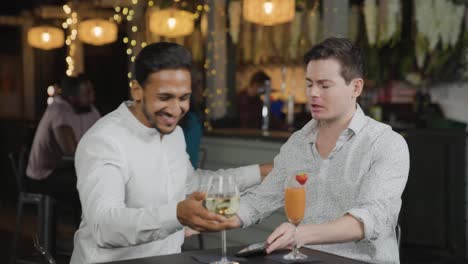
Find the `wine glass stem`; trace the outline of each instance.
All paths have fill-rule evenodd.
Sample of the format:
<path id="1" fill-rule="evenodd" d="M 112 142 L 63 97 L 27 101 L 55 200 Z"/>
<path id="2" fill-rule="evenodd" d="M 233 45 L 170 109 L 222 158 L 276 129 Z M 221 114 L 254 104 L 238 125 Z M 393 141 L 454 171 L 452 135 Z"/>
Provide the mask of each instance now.
<path id="1" fill-rule="evenodd" d="M 297 245 L 294 245 L 293 249 L 293 253 L 294 257 L 297 257 L 298 253 L 298 249 Z"/>
<path id="2" fill-rule="evenodd" d="M 222 230 L 221 234 L 222 244 L 222 261 L 227 261 L 226 244 L 226 230 Z"/>

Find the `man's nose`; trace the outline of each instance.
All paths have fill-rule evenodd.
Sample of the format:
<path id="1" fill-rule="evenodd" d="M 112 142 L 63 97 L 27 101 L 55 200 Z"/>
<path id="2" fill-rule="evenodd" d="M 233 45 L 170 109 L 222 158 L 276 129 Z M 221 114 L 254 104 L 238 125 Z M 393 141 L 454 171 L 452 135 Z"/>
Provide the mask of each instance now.
<path id="1" fill-rule="evenodd" d="M 311 86 L 308 88 L 309 92 L 308 90 L 309 94 L 307 94 L 311 97 L 318 97 L 320 96 L 320 92 L 318 88 L 318 86 L 317 88 L 314 84 L 314 86 Z"/>
<path id="2" fill-rule="evenodd" d="M 176 116 L 180 115 L 183 111 L 182 105 L 180 101 L 176 100 L 175 100 L 170 104 L 169 109 L 169 113 L 175 116 Z"/>

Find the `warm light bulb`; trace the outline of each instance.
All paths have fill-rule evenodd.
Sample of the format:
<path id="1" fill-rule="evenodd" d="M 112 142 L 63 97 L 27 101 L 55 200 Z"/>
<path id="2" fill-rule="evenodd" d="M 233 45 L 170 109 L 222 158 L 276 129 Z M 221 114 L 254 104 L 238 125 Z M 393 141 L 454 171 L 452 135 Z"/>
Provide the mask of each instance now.
<path id="1" fill-rule="evenodd" d="M 101 37 L 103 33 L 103 28 L 100 26 L 95 26 L 92 30 L 95 37 Z"/>
<path id="2" fill-rule="evenodd" d="M 171 30 L 175 28 L 176 24 L 176 19 L 172 17 L 171 17 L 167 20 L 167 24 L 168 26 Z"/>
<path id="3" fill-rule="evenodd" d="M 41 37 L 42 41 L 46 43 L 50 41 L 50 33 L 46 32 L 43 32 L 41 35 Z"/>
<path id="4" fill-rule="evenodd" d="M 71 10 L 71 8 L 67 5 L 63 5 L 63 9 L 66 14 L 70 14 Z"/>
<path id="5" fill-rule="evenodd" d="M 53 85 L 50 85 L 47 89 L 47 93 L 49 96 L 53 96 L 55 92 L 55 89 Z"/>
<path id="6" fill-rule="evenodd" d="M 266 14 L 270 15 L 272 13 L 273 9 L 273 3 L 270 1 L 268 1 L 263 4 L 263 8 L 265 13 Z"/>

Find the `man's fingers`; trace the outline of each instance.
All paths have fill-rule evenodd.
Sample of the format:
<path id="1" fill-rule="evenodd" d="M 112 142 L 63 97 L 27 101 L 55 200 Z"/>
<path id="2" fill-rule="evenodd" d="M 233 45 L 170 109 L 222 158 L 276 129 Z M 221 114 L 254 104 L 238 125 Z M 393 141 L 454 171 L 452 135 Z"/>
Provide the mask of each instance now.
<path id="1" fill-rule="evenodd" d="M 267 243 L 270 244 L 271 244 L 279 237 L 284 234 L 285 230 L 285 224 L 282 224 L 273 231 L 267 239 Z"/>
<path id="2" fill-rule="evenodd" d="M 276 249 L 280 249 L 285 247 L 288 239 L 283 233 L 283 235 L 275 240 L 272 244 L 268 245 L 266 251 L 268 254 L 276 250 Z"/>
<path id="3" fill-rule="evenodd" d="M 193 192 L 189 197 L 189 199 L 192 199 L 198 201 L 203 201 L 205 199 L 206 195 L 204 192 Z"/>
<path id="4" fill-rule="evenodd" d="M 291 245 L 292 244 L 294 244 L 294 232 L 295 232 L 292 226 L 288 223 L 284 223 L 274 230 L 274 232 L 268 237 L 267 242 L 268 246 L 266 250 L 268 254 L 277 249 L 281 249 Z"/>
<path id="5" fill-rule="evenodd" d="M 223 216 L 219 215 L 209 211 L 203 207 L 201 207 L 196 213 L 197 216 L 205 220 L 212 221 L 223 222 L 227 220 L 228 219 Z"/>
<path id="6" fill-rule="evenodd" d="M 215 232 L 227 229 L 227 222 L 205 221 L 207 220 L 204 219 L 199 219 L 201 218 L 194 220 L 195 229 L 202 232 Z"/>

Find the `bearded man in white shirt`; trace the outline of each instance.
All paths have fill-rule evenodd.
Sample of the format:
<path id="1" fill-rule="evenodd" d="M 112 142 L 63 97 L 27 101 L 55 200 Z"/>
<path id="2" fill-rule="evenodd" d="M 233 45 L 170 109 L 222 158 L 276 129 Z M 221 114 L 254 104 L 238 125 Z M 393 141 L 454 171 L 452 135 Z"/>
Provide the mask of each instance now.
<path id="1" fill-rule="evenodd" d="M 223 217 L 207 211 L 202 205 L 203 194 L 196 192 L 201 177 L 211 173 L 234 175 L 241 189 L 245 189 L 259 183 L 262 175 L 266 175 L 272 167 L 268 165 L 255 165 L 214 172 L 194 171 L 187 154 L 183 133 L 178 123 L 188 110 L 191 93 L 191 55 L 184 47 L 173 43 L 162 42 L 148 45 L 136 57 L 134 75 L 136 80 L 132 82 L 131 93 L 133 100 L 122 103 L 115 111 L 102 118 L 87 132 L 78 145 L 75 158 L 75 165 L 77 173 L 77 184 L 83 211 L 82 221 L 74 239 L 74 249 L 70 263 L 96 263 L 178 253 L 184 240 L 183 226 L 188 226 L 198 231 L 217 231 L 234 227 L 234 223 Z"/>
<path id="2" fill-rule="evenodd" d="M 405 140 L 389 126 L 366 116 L 356 101 L 363 89 L 365 76 L 364 61 L 361 51 L 347 39 L 339 38 L 329 38 L 316 45 L 305 55 L 307 92 L 312 118 L 302 129 L 294 133 L 282 147 L 279 154 L 274 158 L 274 168 L 262 184 L 248 192 L 241 200 L 238 217 L 231 219 L 239 226 L 245 227 L 257 222 L 282 206 L 284 202 L 284 189 L 286 176 L 296 171 L 308 173 L 308 179 L 305 184 L 306 192 L 306 207 L 302 224 L 297 227 L 289 223 L 282 224 L 266 239 L 268 253 L 279 249 L 305 245 L 312 248 L 358 260 L 375 263 L 399 263 L 399 255 L 395 230 L 401 205 L 401 196 L 407 181 L 409 169 L 409 152 Z"/>

